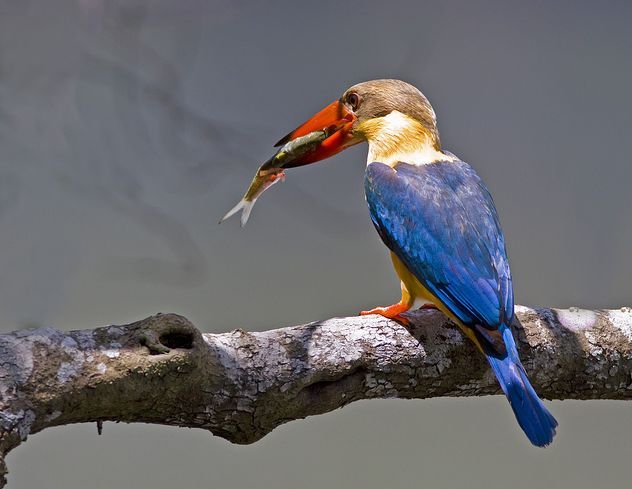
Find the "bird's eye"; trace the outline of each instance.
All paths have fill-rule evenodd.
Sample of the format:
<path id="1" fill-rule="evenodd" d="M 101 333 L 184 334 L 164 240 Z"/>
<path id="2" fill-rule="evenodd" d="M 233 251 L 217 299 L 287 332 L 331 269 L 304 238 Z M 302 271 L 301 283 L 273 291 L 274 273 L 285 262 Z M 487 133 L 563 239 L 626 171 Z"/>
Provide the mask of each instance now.
<path id="1" fill-rule="evenodd" d="M 351 109 L 355 111 L 358 107 L 360 102 L 359 97 L 356 93 L 351 93 L 347 95 L 346 100 L 347 104 L 351 107 Z"/>

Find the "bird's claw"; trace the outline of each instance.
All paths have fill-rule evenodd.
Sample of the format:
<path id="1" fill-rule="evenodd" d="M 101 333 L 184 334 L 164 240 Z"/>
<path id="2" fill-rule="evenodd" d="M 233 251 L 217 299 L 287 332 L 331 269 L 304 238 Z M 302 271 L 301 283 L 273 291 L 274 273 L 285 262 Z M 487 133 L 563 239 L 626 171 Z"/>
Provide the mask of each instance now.
<path id="1" fill-rule="evenodd" d="M 410 327 L 410 320 L 403 316 L 402 317 L 402 313 L 409 309 L 401 304 L 395 304 L 390 306 L 384 307 L 377 307 L 369 310 L 361 311 L 359 316 L 374 315 L 379 315 L 393 320 L 406 327 Z"/>

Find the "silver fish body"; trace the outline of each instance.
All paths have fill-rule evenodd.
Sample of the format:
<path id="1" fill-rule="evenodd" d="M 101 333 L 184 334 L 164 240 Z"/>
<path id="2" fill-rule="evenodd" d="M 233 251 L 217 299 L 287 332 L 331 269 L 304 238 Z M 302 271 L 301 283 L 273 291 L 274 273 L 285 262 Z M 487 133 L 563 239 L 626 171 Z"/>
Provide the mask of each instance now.
<path id="1" fill-rule="evenodd" d="M 269 188 L 279 181 L 283 181 L 285 177 L 284 169 L 292 167 L 294 162 L 299 158 L 304 156 L 315 149 L 318 144 L 328 137 L 328 131 L 316 131 L 299 137 L 290 141 L 284 145 L 268 160 L 260 166 L 243 198 L 219 221 L 221 223 L 241 210 L 242 212 L 240 220 L 242 228 L 246 224 L 256 200 Z"/>

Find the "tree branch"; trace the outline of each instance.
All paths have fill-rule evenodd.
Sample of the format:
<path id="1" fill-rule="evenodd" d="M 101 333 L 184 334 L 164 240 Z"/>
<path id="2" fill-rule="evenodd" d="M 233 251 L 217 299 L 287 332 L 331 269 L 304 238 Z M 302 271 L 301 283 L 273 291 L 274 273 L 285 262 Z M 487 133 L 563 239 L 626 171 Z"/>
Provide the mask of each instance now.
<path id="1" fill-rule="evenodd" d="M 29 436 L 48 427 L 73 423 L 114 421 L 151 423 L 203 428 L 234 443 L 253 443 L 284 422 L 330 411 L 359 399 L 394 397 L 417 398 L 497 394 L 500 390 L 483 357 L 449 320 L 437 311 L 417 311 L 411 314 L 412 326 L 408 329 L 378 316 L 340 318 L 252 334 L 241 330 L 220 334 L 203 334 L 183 317 L 164 313 L 128 325 L 64 332 L 49 328 L 22 330 L 0 336 L 0 488 L 6 483 L 4 456 Z M 552 399 L 632 399 L 632 310 L 532 309 L 518 306 L 514 329 L 523 362 L 539 395 Z"/>

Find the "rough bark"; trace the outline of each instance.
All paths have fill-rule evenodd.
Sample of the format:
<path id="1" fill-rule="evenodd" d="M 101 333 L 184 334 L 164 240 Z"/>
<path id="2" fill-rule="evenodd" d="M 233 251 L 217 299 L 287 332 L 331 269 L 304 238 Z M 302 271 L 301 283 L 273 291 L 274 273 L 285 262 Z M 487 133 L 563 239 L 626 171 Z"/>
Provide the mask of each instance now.
<path id="1" fill-rule="evenodd" d="M 412 324 L 408 329 L 378 316 L 339 318 L 304 325 L 253 333 L 237 330 L 221 334 L 202 334 L 185 318 L 171 314 L 159 314 L 131 324 L 65 332 L 48 327 L 0 334 L 0 488 L 6 483 L 4 456 L 31 434 L 49 427 L 73 423 L 110 421 L 141 422 L 202 428 L 237 444 L 253 443 L 284 422 L 334 410 L 358 399 L 394 397 L 417 398 L 497 394 L 500 390 L 483 358 L 453 324 L 437 311 L 418 311 L 411 314 Z M 532 309 L 518 306 L 514 329 L 523 362 L 535 387 L 542 397 L 552 399 L 632 399 L 632 310 Z"/>

